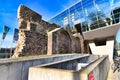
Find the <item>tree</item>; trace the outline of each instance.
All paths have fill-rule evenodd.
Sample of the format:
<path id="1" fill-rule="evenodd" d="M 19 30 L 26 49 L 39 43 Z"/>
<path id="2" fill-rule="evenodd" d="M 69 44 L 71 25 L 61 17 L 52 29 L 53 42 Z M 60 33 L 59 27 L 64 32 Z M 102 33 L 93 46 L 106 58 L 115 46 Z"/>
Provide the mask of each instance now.
<path id="1" fill-rule="evenodd" d="M 109 26 L 110 25 L 111 25 L 112 20 L 111 19 L 107 17 L 106 20 Z"/>
<path id="2" fill-rule="evenodd" d="M 105 16 L 105 14 L 99 11 L 99 12 L 96 13 L 92 12 L 88 15 L 88 18 L 92 21 L 100 20 L 104 18 Z"/>
<path id="3" fill-rule="evenodd" d="M 88 18 L 91 20 L 90 28 L 93 29 L 95 29 L 101 27 L 106 26 L 106 23 L 103 19 L 105 18 L 105 14 L 99 11 L 100 12 L 93 13 L 93 12 L 89 14 Z"/>
<path id="4" fill-rule="evenodd" d="M 89 30 L 88 26 L 88 22 L 84 21 L 85 22 L 82 22 L 81 26 L 82 24 L 82 31 L 85 32 L 83 31 L 88 31 Z"/>

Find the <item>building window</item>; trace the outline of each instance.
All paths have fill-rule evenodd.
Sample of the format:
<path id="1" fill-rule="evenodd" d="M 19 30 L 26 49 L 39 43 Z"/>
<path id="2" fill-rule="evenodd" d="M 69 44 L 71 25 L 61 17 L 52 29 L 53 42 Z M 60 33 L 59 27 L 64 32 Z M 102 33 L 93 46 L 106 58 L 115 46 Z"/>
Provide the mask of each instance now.
<path id="1" fill-rule="evenodd" d="M 64 25 L 67 25 L 68 23 L 68 17 L 65 17 L 63 21 Z"/>
<path id="2" fill-rule="evenodd" d="M 101 39 L 103 40 L 96 40 L 94 41 L 96 46 L 102 46 L 106 45 L 106 39 Z"/>
<path id="3" fill-rule="evenodd" d="M 73 14 L 72 12 L 71 17 L 72 22 L 74 22 L 75 17 L 74 16 L 74 12 Z"/>

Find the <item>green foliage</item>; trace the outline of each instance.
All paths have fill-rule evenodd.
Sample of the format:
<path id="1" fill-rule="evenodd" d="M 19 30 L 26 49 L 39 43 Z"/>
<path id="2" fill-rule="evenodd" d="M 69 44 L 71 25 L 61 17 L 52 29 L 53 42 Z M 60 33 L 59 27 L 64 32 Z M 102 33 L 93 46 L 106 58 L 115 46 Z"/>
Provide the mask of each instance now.
<path id="1" fill-rule="evenodd" d="M 89 14 L 88 18 L 93 22 L 97 20 L 102 20 L 105 16 L 105 14 L 101 12 L 93 13 L 93 12 Z"/>
<path id="2" fill-rule="evenodd" d="M 94 29 L 101 27 L 106 26 L 106 25 L 105 21 L 101 20 L 97 20 L 97 21 L 92 22 L 90 26 L 91 30 Z"/>
<path id="3" fill-rule="evenodd" d="M 110 19 L 108 18 L 105 19 L 105 17 L 106 17 L 104 13 L 100 12 L 92 13 L 94 12 L 90 13 L 88 17 L 91 21 L 90 28 L 91 30 L 94 29 L 101 27 L 106 26 L 107 22 L 110 26 Z"/>
<path id="4" fill-rule="evenodd" d="M 84 21 L 86 22 L 84 22 L 80 25 L 82 25 L 82 31 L 85 32 L 83 31 L 88 31 L 89 30 L 88 26 L 88 22 Z"/>
<path id="5" fill-rule="evenodd" d="M 112 20 L 110 18 L 106 18 L 106 20 L 109 26 L 110 25 L 111 25 Z"/>

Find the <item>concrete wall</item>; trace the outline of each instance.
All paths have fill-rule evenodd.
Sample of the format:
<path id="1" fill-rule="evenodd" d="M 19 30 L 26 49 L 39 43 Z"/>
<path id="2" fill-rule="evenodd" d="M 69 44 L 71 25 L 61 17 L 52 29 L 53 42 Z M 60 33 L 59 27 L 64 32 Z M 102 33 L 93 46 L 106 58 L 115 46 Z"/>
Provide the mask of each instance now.
<path id="1" fill-rule="evenodd" d="M 73 75 L 73 71 L 64 70 L 52 68 L 51 69 L 49 68 L 37 68 L 33 67 L 35 68 L 30 68 L 29 75 L 29 79 L 27 80 L 79 80 L 77 79 L 72 79 L 74 78 Z"/>
<path id="2" fill-rule="evenodd" d="M 85 50 L 89 52 L 89 46 L 90 47 L 92 54 L 103 55 L 109 55 L 109 59 L 112 60 L 113 56 L 114 42 L 116 35 L 117 32 L 120 27 L 120 23 L 116 24 L 115 24 L 104 27 L 97 29 L 92 30 L 87 32 L 83 32 L 84 39 L 87 47 L 86 47 L 88 50 Z M 96 40 L 100 40 L 103 39 L 107 40 L 106 45 L 96 46 L 95 45 L 94 41 Z"/>
<path id="3" fill-rule="evenodd" d="M 91 55 L 89 56 L 83 57 L 73 58 L 60 61 L 56 62 L 48 63 L 49 64 L 44 64 L 39 66 L 39 65 L 36 67 L 42 67 L 42 66 L 46 68 L 53 68 L 58 69 L 71 70 L 76 70 L 77 68 L 77 64 L 80 63 L 88 63 L 88 64 L 95 60 L 99 58 L 99 56 L 94 56 L 93 58 L 93 55 Z"/>
<path id="4" fill-rule="evenodd" d="M 89 43 L 89 44 L 92 54 L 99 55 L 109 55 L 109 59 L 112 60 L 113 59 L 113 55 L 114 45 L 114 40 L 111 40 L 107 39 L 106 44 L 107 45 L 96 46 L 94 42 Z"/>
<path id="5" fill-rule="evenodd" d="M 104 56 L 102 57 L 89 65 L 84 69 L 80 71 L 80 80 L 91 80 L 89 79 L 91 74 L 94 76 L 94 80 L 106 80 L 108 75 L 109 67 L 110 69 L 110 64 L 108 56 Z"/>
<path id="6" fill-rule="evenodd" d="M 73 58 L 84 57 L 89 55 L 75 54 L 67 54 L 69 55 L 56 56 L 42 57 L 38 57 L 24 58 L 9 59 L 6 59 L 0 60 L 0 80 L 28 80 L 28 71 L 29 67 L 38 65 L 52 62 L 60 61 Z"/>
<path id="7" fill-rule="evenodd" d="M 98 59 L 99 57 L 100 56 L 91 55 L 86 57 L 80 58 L 75 58 L 69 59 L 62 61 L 55 62 L 47 64 L 40 65 L 32 67 L 29 69 L 29 80 L 80 80 L 80 73 L 79 71 L 76 71 L 77 67 L 77 63 L 90 63 Z M 82 79 L 81 80 L 85 80 L 83 79 Z"/>
<path id="8" fill-rule="evenodd" d="M 29 80 L 90 80 L 89 77 L 90 74 L 93 74 L 94 76 L 94 80 L 106 80 L 108 71 L 109 69 L 109 61 L 108 56 L 104 56 L 100 58 L 96 60 L 95 60 L 88 65 L 88 66 L 84 68 L 79 71 L 74 70 L 74 67 L 70 67 L 75 65 L 74 64 L 76 65 L 76 63 L 72 64 L 68 62 L 70 61 L 70 62 L 72 61 L 70 60 L 75 61 L 78 59 L 73 59 L 69 60 L 62 61 L 48 64 L 43 64 L 45 65 L 31 67 L 29 70 Z M 66 65 L 64 66 L 65 65 L 61 65 L 59 64 L 65 63 L 66 61 Z M 93 56 L 92 57 L 94 60 Z M 77 58 L 79 59 L 81 58 Z"/>
<path id="9" fill-rule="evenodd" d="M 86 41 L 91 40 L 102 38 L 106 38 L 113 37 L 114 38 L 115 37 L 117 32 L 120 27 L 120 23 L 116 24 L 115 24 L 104 27 L 98 28 L 100 29 L 95 29 L 87 32 L 83 32 L 84 40 L 88 40 Z"/>

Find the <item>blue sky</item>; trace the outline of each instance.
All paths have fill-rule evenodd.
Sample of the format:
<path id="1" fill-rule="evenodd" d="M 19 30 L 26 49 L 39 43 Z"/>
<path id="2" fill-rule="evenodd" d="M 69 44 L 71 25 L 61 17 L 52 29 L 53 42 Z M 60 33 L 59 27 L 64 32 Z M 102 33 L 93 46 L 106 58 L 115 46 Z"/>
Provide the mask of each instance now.
<path id="1" fill-rule="evenodd" d="M 12 43 L 14 28 L 18 28 L 17 10 L 20 4 L 23 4 L 27 6 L 37 12 L 42 15 L 44 20 L 48 20 L 50 18 L 63 10 L 69 6 L 77 2 L 79 0 L 0 0 L 0 45 L 2 41 L 2 47 L 11 47 Z M 10 30 L 4 41 L 3 43 L 1 37 L 2 36 L 3 26 L 6 25 L 10 27 Z M 15 43 L 12 45 L 15 46 Z M 0 46 L 1 48 L 1 44 Z"/>

